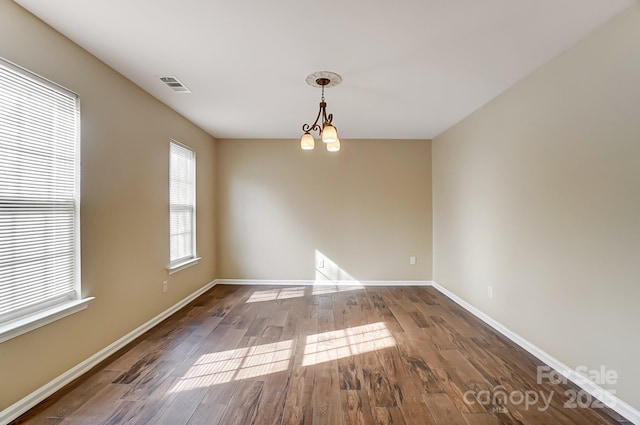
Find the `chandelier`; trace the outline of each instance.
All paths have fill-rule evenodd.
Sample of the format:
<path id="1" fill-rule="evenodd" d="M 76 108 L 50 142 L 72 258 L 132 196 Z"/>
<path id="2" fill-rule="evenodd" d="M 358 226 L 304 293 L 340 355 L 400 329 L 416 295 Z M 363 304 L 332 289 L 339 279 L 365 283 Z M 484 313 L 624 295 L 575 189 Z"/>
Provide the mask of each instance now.
<path id="1" fill-rule="evenodd" d="M 326 145 L 329 152 L 336 152 L 340 150 L 340 142 L 338 138 L 336 127 L 332 125 L 333 114 L 327 114 L 324 93 L 325 87 L 332 87 L 341 83 L 342 79 L 339 75 L 333 72 L 321 71 L 309 75 L 306 79 L 307 84 L 313 87 L 318 87 L 322 89 L 321 101 L 319 105 L 319 112 L 313 124 L 304 124 L 302 127 L 304 133 L 300 141 L 301 148 L 304 150 L 312 150 L 315 146 L 314 136 L 310 132 L 317 131 L 321 139 Z"/>

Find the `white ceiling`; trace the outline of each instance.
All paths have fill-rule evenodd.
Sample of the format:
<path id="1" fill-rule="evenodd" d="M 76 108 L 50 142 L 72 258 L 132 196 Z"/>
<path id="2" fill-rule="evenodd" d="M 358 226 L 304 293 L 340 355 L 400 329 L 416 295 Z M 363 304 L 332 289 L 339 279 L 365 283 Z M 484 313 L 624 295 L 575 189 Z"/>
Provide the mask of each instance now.
<path id="1" fill-rule="evenodd" d="M 341 138 L 432 138 L 454 124 L 627 7 L 636 0 L 326 0 L 322 2 L 302 0 L 14 0 L 216 138 L 299 138 L 302 124 L 311 122 L 317 113 L 320 91 L 305 84 L 305 77 L 312 72 L 325 70 L 337 72 L 344 78 L 341 85 L 327 90 L 326 99 Z M 175 93 L 158 80 L 159 76 L 176 75 L 192 90 L 191 94 Z"/>

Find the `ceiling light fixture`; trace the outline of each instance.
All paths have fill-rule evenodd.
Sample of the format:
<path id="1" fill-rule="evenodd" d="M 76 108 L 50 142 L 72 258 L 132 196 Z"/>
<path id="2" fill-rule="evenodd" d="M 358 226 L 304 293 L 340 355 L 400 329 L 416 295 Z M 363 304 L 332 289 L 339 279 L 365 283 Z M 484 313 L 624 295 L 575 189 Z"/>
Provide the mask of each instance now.
<path id="1" fill-rule="evenodd" d="M 318 71 L 306 77 L 307 84 L 313 87 L 320 87 L 322 91 L 321 101 L 319 105 L 319 111 L 317 117 L 312 125 L 304 124 L 302 128 L 304 133 L 300 141 L 301 148 L 304 150 L 312 150 L 315 146 L 314 138 L 310 132 L 316 131 L 320 134 L 321 140 L 326 144 L 328 152 L 336 152 L 340 150 L 340 142 L 337 133 L 337 128 L 332 124 L 333 114 L 327 114 L 324 93 L 325 88 L 336 86 L 342 82 L 341 76 L 333 72 L 325 71 Z M 322 120 L 320 125 L 319 123 L 320 118 Z"/>

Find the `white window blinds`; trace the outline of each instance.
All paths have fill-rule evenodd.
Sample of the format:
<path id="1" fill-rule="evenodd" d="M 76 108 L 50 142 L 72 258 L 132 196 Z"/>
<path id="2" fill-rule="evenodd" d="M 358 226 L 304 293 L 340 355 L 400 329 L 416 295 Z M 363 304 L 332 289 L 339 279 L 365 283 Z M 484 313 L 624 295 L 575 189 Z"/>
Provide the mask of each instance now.
<path id="1" fill-rule="evenodd" d="M 170 268 L 174 268 L 196 258 L 195 225 L 195 201 L 196 193 L 195 170 L 196 164 L 194 151 L 174 141 L 170 141 L 170 148 Z"/>
<path id="2" fill-rule="evenodd" d="M 79 298 L 79 142 L 79 100 L 77 95 L 0 59 L 0 323 L 7 322 L 69 300 Z"/>

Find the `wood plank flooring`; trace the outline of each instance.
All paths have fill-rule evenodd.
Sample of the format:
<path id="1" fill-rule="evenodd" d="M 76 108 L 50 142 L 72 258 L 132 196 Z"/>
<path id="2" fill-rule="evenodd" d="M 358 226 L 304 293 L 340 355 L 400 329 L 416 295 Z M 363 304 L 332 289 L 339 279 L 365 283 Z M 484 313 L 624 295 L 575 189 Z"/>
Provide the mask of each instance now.
<path id="1" fill-rule="evenodd" d="M 537 383 L 536 367 L 542 364 L 431 287 L 265 287 L 218 285 L 87 374 L 13 422 L 35 424 L 308 425 L 369 424 L 392 425 L 629 424 L 614 412 L 603 408 L 567 408 L 565 391 L 578 390 L 577 386 Z"/>

